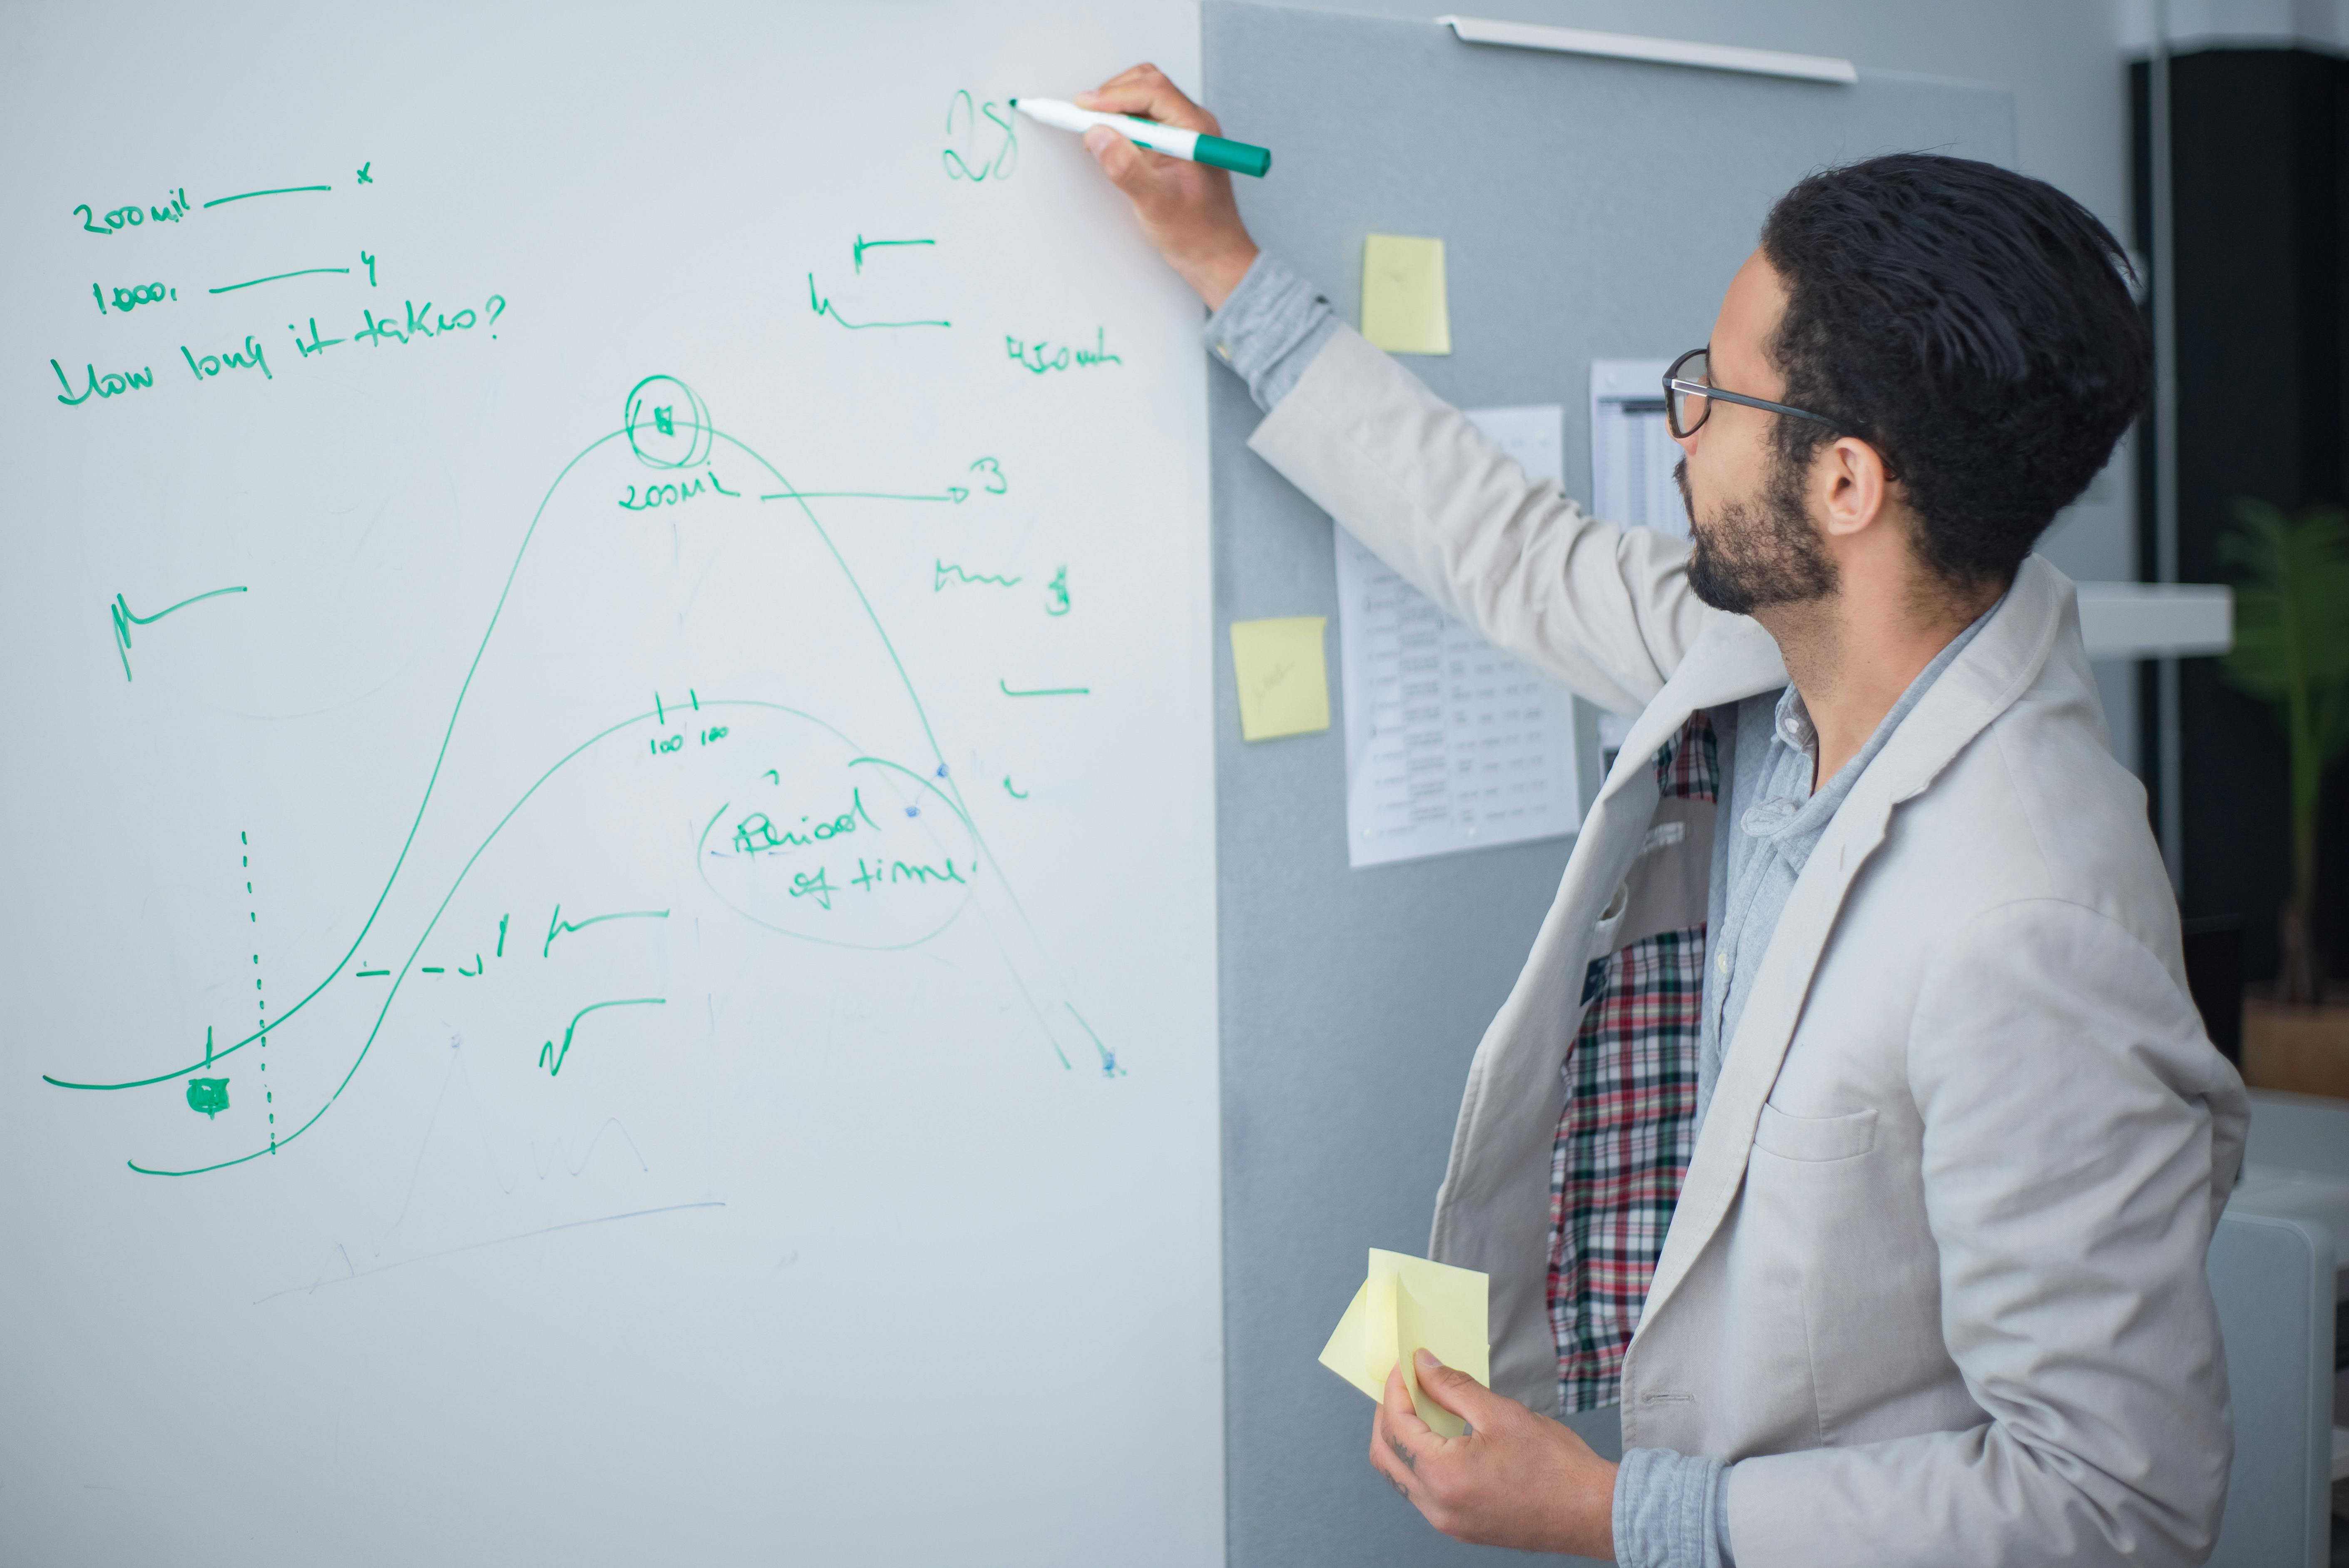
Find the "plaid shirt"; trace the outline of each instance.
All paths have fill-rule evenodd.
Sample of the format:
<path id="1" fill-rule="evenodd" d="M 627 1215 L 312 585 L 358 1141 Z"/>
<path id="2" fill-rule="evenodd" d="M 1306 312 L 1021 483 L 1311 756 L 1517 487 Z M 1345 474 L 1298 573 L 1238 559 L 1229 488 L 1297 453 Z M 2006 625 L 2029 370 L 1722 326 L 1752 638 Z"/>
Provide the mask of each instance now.
<path id="1" fill-rule="evenodd" d="M 1651 935 L 1590 965 L 1583 993 L 1589 1006 L 1563 1068 L 1566 1095 L 1553 1150 L 1547 1305 L 1557 1354 L 1561 1408 L 1585 1410 L 1618 1402 L 1622 1356 L 1633 1335 L 1689 1161 L 1693 1137 L 1707 928 L 1700 925 Z M 1710 718 L 1700 711 L 1655 757 L 1660 789 L 1664 797 L 1713 800 L 1718 789 L 1718 750 Z"/>

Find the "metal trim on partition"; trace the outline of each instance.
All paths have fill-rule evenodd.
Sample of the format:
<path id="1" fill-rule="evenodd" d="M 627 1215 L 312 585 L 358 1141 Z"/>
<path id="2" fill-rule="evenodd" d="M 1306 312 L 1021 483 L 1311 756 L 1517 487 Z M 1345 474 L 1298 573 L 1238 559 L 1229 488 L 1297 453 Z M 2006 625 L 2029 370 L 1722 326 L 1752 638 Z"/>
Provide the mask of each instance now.
<path id="1" fill-rule="evenodd" d="M 2153 293 L 2156 545 L 2157 581 L 2175 585 L 2178 577 L 2178 431 L 2172 143 L 2168 0 L 2155 0 L 2155 50 L 2149 67 Z M 2182 901 L 2184 892 L 2181 703 L 2181 676 L 2176 655 L 2162 657 L 2157 665 L 2158 839 L 2174 890 Z"/>
<path id="2" fill-rule="evenodd" d="M 1847 59 L 1447 15 L 1436 18 L 1463 42 L 1588 55 L 1849 85 L 1857 82 L 1856 67 Z"/>

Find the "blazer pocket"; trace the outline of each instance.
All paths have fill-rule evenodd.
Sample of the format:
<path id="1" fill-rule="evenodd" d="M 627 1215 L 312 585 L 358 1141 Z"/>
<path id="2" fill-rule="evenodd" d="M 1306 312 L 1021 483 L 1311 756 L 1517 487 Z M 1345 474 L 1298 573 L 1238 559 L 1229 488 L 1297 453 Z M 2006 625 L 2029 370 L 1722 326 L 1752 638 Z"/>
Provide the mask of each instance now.
<path id="1" fill-rule="evenodd" d="M 1781 1158 L 1799 1161 L 1820 1162 L 1849 1159 L 1871 1150 L 1878 1112 L 1873 1108 L 1827 1118 L 1798 1117 L 1784 1112 L 1766 1101 L 1763 1104 L 1754 1140 L 1755 1148 Z"/>

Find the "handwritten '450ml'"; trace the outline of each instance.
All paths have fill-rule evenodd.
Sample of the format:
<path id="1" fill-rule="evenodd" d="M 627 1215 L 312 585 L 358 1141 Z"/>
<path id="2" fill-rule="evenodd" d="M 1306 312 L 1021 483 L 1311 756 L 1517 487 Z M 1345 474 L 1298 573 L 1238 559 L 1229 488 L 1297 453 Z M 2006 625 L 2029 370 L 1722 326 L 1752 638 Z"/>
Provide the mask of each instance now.
<path id="1" fill-rule="evenodd" d="M 1096 346 L 1090 350 L 1061 346 L 1055 347 L 1044 340 L 1030 341 L 1006 335 L 1006 356 L 1035 375 L 1077 367 L 1123 364 L 1122 357 L 1105 348 L 1105 329 L 1096 327 Z"/>

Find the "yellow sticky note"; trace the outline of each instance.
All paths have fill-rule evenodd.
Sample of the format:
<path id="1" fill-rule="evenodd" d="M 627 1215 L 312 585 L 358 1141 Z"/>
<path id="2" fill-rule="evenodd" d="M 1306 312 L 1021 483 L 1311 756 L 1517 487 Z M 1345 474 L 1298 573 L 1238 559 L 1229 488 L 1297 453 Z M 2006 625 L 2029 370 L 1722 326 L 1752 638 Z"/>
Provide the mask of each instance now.
<path id="1" fill-rule="evenodd" d="M 1320 1363 L 1375 1399 L 1382 1397 L 1382 1379 L 1374 1382 L 1368 1375 L 1369 1357 L 1367 1346 L 1369 1284 L 1365 1283 L 1357 1292 L 1319 1357 Z"/>
<path id="2" fill-rule="evenodd" d="M 1451 353 L 1444 243 L 1441 238 L 1375 234 L 1367 235 L 1364 246 L 1361 333 L 1370 343 L 1389 352 L 1445 356 Z"/>
<path id="3" fill-rule="evenodd" d="M 1373 1399 L 1382 1398 L 1388 1375 L 1399 1363 L 1416 1410 L 1433 1429 L 1444 1436 L 1460 1436 L 1465 1422 L 1430 1399 L 1419 1387 L 1412 1353 L 1424 1346 L 1444 1363 L 1489 1386 L 1488 1304 L 1489 1277 L 1482 1273 L 1375 1249 L 1370 1252 L 1368 1275 L 1320 1355 L 1320 1361 Z"/>
<path id="4" fill-rule="evenodd" d="M 1250 741 L 1328 730 L 1330 722 L 1324 649 L 1325 617 L 1312 616 L 1233 622 L 1230 627 L 1244 738 Z"/>

